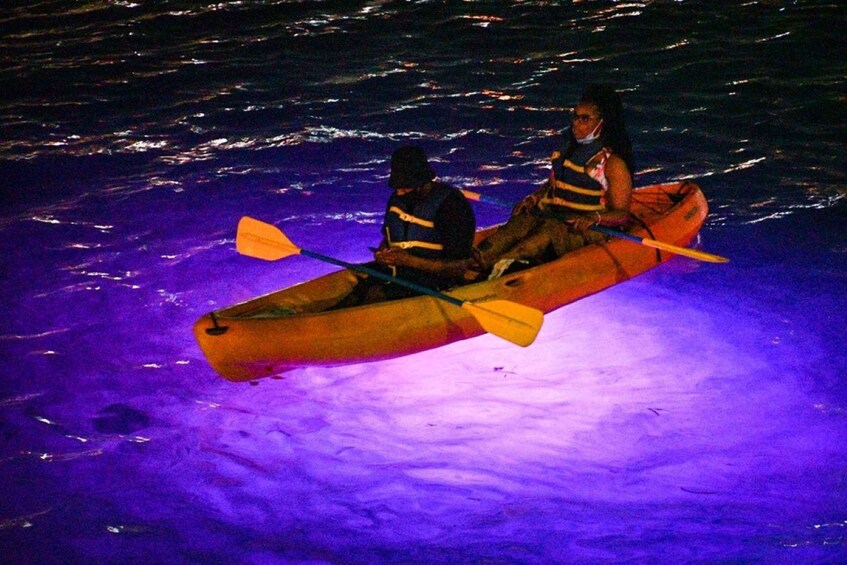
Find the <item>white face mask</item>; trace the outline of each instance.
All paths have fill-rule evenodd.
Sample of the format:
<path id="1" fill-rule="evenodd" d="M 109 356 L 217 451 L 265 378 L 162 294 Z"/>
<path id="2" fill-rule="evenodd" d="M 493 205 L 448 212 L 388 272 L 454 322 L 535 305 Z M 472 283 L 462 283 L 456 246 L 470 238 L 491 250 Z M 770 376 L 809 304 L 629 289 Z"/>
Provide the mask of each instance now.
<path id="1" fill-rule="evenodd" d="M 586 145 L 591 143 L 599 139 L 599 131 L 604 121 L 601 119 L 598 124 L 591 133 L 582 138 L 576 138 L 577 142 L 582 145 Z"/>

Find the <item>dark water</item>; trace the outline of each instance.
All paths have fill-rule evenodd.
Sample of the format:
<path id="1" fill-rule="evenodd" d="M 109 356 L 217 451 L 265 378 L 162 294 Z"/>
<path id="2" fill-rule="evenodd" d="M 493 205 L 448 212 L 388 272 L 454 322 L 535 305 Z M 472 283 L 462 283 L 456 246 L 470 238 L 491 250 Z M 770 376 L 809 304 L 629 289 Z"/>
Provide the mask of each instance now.
<path id="1" fill-rule="evenodd" d="M 840 1 L 547 2 L 514 2 L 129 2 L 18 2 L 0 7 L 0 250 L 5 320 L 0 333 L 0 554 L 5 562 L 328 562 L 844 562 L 847 558 L 847 438 L 845 126 L 845 9 Z M 302 257 L 271 264 L 236 255 L 233 229 L 243 214 L 278 224 L 297 244 L 350 261 L 364 260 L 378 237 L 390 152 L 403 143 L 421 144 L 443 180 L 505 199 L 517 199 L 543 179 L 554 136 L 585 82 L 610 82 L 622 90 L 636 153 L 638 184 L 694 178 L 708 196 L 712 212 L 699 241 L 701 248 L 732 258 L 726 266 L 679 259 L 636 279 L 552 313 L 535 344 L 524 351 L 489 335 L 399 360 L 331 369 L 302 369 L 252 386 L 227 383 L 208 368 L 190 333 L 193 320 L 211 310 L 313 277 L 334 268 Z M 476 207 L 481 226 L 503 220 L 503 210 Z"/>

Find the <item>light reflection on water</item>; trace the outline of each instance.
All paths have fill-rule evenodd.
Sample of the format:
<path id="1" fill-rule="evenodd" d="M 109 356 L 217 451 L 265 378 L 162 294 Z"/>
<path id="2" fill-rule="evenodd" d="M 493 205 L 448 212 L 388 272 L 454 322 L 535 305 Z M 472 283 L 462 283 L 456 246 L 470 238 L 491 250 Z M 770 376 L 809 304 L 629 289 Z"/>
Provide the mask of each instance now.
<path id="1" fill-rule="evenodd" d="M 835 156 L 844 130 L 836 117 L 845 62 L 818 49 L 830 32 L 812 21 L 838 10 L 835 4 L 747 4 L 578 3 L 569 9 L 543 2 L 443 6 L 439 15 L 424 3 L 400 9 L 384 1 L 348 8 L 312 4 L 223 2 L 188 9 L 176 4 L 97 3 L 67 12 L 52 2 L 12 11 L 2 46 L 11 55 L 0 119 L 9 133 L 0 143 L 4 169 L 0 291 L 7 299 L 0 344 L 5 365 L 0 403 L 0 475 L 5 496 L 0 498 L 0 553 L 27 561 L 201 560 L 346 562 L 480 560 L 538 562 L 731 560 L 837 562 L 845 558 L 845 405 L 843 176 Z M 555 131 L 586 78 L 606 77 L 624 90 L 638 161 L 637 184 L 691 178 L 703 186 L 713 212 L 698 245 L 733 260 L 722 267 L 677 259 L 647 275 L 550 314 L 538 341 L 525 351 L 488 336 L 402 359 L 364 365 L 296 370 L 248 387 L 225 382 L 210 370 L 189 334 L 192 322 L 205 312 L 314 277 L 330 268 L 299 257 L 270 265 L 235 254 L 234 225 L 243 214 L 275 222 L 302 246 L 352 261 L 366 260 L 384 207 L 389 153 L 401 143 L 422 143 L 442 178 L 514 201 L 543 180 Z M 479 207 L 480 226 L 503 220 L 503 211 Z M 814 69 L 791 53 L 817 53 Z"/>

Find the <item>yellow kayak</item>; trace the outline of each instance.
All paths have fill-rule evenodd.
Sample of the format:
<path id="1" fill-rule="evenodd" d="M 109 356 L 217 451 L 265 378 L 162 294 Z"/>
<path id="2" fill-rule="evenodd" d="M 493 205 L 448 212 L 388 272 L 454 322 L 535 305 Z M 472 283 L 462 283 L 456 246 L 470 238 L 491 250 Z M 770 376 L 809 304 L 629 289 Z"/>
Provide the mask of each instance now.
<path id="1" fill-rule="evenodd" d="M 194 325 L 194 335 L 213 369 L 227 380 L 248 381 L 300 367 L 351 364 L 404 356 L 486 333 L 477 319 L 466 309 L 428 295 L 337 310 L 327 310 L 350 292 L 357 279 L 354 273 L 346 269 L 203 315 Z M 674 256 L 666 247 L 683 247 L 694 239 L 706 218 L 708 209 L 704 195 L 695 183 L 677 182 L 642 187 L 634 190 L 632 211 L 641 226 L 628 231 L 629 239 L 661 242 L 669 245 L 658 248 L 617 237 L 573 251 L 551 262 L 491 280 L 458 287 L 444 293 L 461 301 L 482 304 L 491 300 L 504 300 L 535 308 L 546 313 L 641 274 Z M 493 228 L 477 233 L 479 241 Z"/>

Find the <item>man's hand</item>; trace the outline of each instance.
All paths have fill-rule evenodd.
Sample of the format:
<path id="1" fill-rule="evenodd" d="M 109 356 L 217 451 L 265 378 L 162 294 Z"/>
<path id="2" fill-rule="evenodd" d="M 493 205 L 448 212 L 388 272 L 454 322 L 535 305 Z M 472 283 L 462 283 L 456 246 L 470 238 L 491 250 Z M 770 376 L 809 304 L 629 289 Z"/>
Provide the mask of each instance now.
<path id="1" fill-rule="evenodd" d="M 376 262 L 384 265 L 393 267 L 400 266 L 409 266 L 414 257 L 404 250 L 396 248 L 386 248 L 384 249 L 378 249 L 374 255 Z"/>

